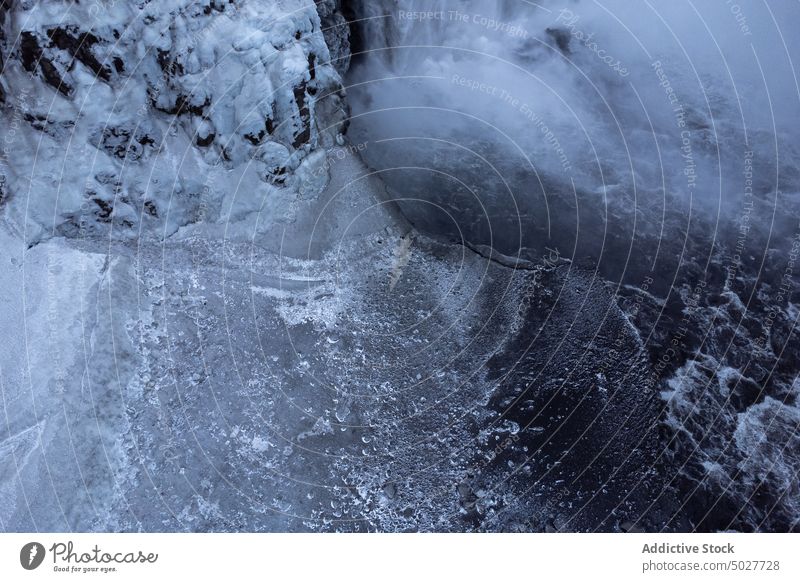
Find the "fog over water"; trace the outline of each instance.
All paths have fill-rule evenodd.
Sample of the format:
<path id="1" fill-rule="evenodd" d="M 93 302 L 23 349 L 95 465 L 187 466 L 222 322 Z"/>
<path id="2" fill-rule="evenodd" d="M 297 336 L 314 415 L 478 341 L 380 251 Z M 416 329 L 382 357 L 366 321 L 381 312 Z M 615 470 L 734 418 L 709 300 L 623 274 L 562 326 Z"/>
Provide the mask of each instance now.
<path id="1" fill-rule="evenodd" d="M 354 112 L 352 135 L 356 141 L 371 141 L 364 157 L 385 176 L 396 195 L 435 203 L 439 209 L 409 201 L 403 206 L 419 227 L 485 244 L 514 255 L 519 248 L 558 244 L 562 253 L 600 257 L 606 224 L 614 222 L 613 231 L 661 238 L 666 210 L 679 208 L 686 217 L 699 214 L 713 225 L 737 219 L 746 190 L 765 204 L 762 218 L 769 229 L 777 187 L 785 199 L 778 204 L 794 204 L 798 187 L 798 140 L 800 109 L 798 86 L 791 59 L 798 49 L 798 37 L 787 25 L 796 9 L 791 3 L 581 2 L 467 1 L 428 2 L 355 2 L 360 25 L 348 95 Z M 573 249 L 582 228 L 594 236 Z"/>

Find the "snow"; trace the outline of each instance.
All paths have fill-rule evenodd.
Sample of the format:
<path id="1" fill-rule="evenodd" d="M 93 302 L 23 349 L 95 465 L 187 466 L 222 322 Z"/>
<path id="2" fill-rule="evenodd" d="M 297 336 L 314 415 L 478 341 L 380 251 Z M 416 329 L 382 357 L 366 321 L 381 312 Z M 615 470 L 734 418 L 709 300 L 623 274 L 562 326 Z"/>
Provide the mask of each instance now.
<path id="1" fill-rule="evenodd" d="M 230 171 L 241 171 L 240 186 L 248 199 L 291 197 L 298 187 L 318 193 L 324 185 L 324 176 L 315 177 L 313 185 L 294 179 L 293 173 L 307 156 L 322 156 L 322 148 L 333 143 L 342 114 L 335 104 L 325 109 L 329 117 L 317 119 L 312 91 L 318 95 L 334 94 L 340 85 L 338 74 L 331 66 L 313 3 L 296 0 L 276 4 L 254 1 L 229 3 L 204 10 L 200 3 L 179 0 L 139 6 L 117 3 L 99 12 L 94 4 L 72 4 L 66 12 L 59 4 L 37 3 L 29 10 L 15 9 L 11 39 L 24 29 L 43 47 L 43 59 L 51 59 L 73 91 L 70 96 L 61 95 L 41 79 L 31 85 L 20 61 L 9 58 L 3 75 L 8 86 L 19 88 L 9 104 L 17 116 L 34 115 L 50 121 L 46 132 L 18 131 L 1 165 L 8 189 L 17 201 L 2 210 L 30 243 L 55 235 L 96 236 L 126 239 L 142 236 L 168 236 L 198 219 L 236 219 L 253 208 L 227 215 L 222 209 L 233 208 L 238 188 L 228 188 Z M 49 45 L 46 32 L 57 26 L 69 36 L 87 30 L 101 39 L 91 50 L 110 72 L 107 82 L 67 51 Z M 304 119 L 296 98 L 303 92 L 310 122 Z M 199 148 L 192 144 L 213 135 L 209 144 Z M 308 123 L 308 140 L 298 138 Z M 112 57 L 122 64 L 119 72 L 111 62 Z M 309 68 L 310 59 L 315 60 L 313 80 Z M 273 224 L 262 217 L 262 229 Z M 210 184 L 226 184 L 222 192 Z M 113 136 L 102 141 L 99 136 L 112 132 Z"/>
<path id="2" fill-rule="evenodd" d="M 380 183 L 348 149 L 329 154 L 330 183 L 315 199 L 297 198 L 295 214 L 278 239 L 245 236 L 252 223 L 242 219 L 230 238 L 214 223 L 195 223 L 162 240 L 116 241 L 51 237 L 28 249 L 18 236 L 1 227 L 4 256 L 14 259 L 0 316 L 7 331 L 0 362 L 4 401 L 0 463 L 9 468 L 0 485 L 2 527 L 9 530 L 242 531 L 464 529 L 456 486 L 467 478 L 481 452 L 478 426 L 488 420 L 486 366 L 509 341 L 504 330 L 521 328 L 519 309 L 495 309 L 493 298 L 504 295 L 514 307 L 530 292 L 530 273 L 493 263 L 472 252 L 417 235 L 411 238 Z M 503 430 L 521 432 L 519 425 L 505 422 Z"/>

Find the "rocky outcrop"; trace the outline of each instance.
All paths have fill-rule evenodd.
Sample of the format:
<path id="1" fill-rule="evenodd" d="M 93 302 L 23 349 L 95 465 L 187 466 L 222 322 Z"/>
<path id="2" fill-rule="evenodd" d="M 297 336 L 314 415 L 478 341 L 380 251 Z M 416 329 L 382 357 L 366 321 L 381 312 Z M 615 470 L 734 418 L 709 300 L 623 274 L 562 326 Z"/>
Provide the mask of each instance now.
<path id="1" fill-rule="evenodd" d="M 4 50 L 6 42 L 5 35 L 6 14 L 11 4 L 11 0 L 0 0 L 0 72 L 4 71 L 5 63 L 5 59 Z M 2 75 L 0 75 L 0 107 L 6 102 L 6 91 L 2 79 Z"/>
<path id="2" fill-rule="evenodd" d="M 349 69 L 351 56 L 350 27 L 347 19 L 344 14 L 342 0 L 317 0 L 316 3 L 321 22 L 323 34 L 330 53 L 331 63 L 342 76 Z"/>
<path id="3" fill-rule="evenodd" d="M 261 208 L 264 198 L 291 197 L 300 187 L 297 169 L 317 158 L 311 155 L 334 144 L 347 116 L 339 73 L 348 51 L 345 32 L 332 59 L 324 40 L 332 37 L 324 31 L 313 4 L 299 0 L 277 3 L 246 0 L 222 0 L 76 4 L 14 2 L 3 0 L 0 11 L 3 36 L 0 102 L 5 103 L 3 123 L 16 118 L 20 128 L 7 138 L 0 166 L 6 200 L 19 199 L 20 204 L 7 204 L 8 217 L 34 242 L 51 233 L 72 236 L 100 235 L 127 238 L 149 233 L 168 235 L 193 221 L 218 219 L 228 207 L 236 217 Z M 334 3 L 321 3 L 320 11 L 326 23 L 343 21 Z M 222 177 L 234 171 L 239 189 L 224 188 Z M 260 216 L 261 226 L 271 224 L 273 216 Z"/>

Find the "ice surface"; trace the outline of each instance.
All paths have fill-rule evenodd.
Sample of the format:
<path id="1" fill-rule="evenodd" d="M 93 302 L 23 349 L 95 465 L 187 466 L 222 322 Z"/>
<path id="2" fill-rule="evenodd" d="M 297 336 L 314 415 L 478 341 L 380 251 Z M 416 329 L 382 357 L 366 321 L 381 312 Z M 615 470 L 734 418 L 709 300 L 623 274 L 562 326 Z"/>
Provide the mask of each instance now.
<path id="1" fill-rule="evenodd" d="M 281 237 L 220 237 L 214 226 L 196 225 L 159 243 L 52 239 L 29 248 L 4 229 L 3 249 L 15 249 L 3 315 L 7 338 L 24 338 L 3 349 L 2 372 L 5 418 L 3 436 L 2 524 L 5 529 L 222 531 L 237 530 L 463 530 L 478 527 L 467 484 L 483 480 L 487 521 L 538 529 L 559 513 L 529 500 L 522 509 L 511 504 L 500 518 L 497 503 L 510 492 L 490 486 L 492 473 L 514 467 L 511 482 L 522 493 L 522 484 L 513 480 L 525 463 L 487 462 L 485 453 L 496 445 L 481 435 L 528 432 L 486 406 L 504 383 L 493 367 L 523 362 L 511 347 L 541 291 L 532 270 L 513 268 L 485 258 L 463 246 L 441 243 L 409 231 L 378 182 L 352 153 L 335 149 L 329 155 L 330 185 L 315 200 L 297 199 L 296 220 L 289 220 Z M 566 306 L 562 316 L 591 324 L 593 314 Z"/>

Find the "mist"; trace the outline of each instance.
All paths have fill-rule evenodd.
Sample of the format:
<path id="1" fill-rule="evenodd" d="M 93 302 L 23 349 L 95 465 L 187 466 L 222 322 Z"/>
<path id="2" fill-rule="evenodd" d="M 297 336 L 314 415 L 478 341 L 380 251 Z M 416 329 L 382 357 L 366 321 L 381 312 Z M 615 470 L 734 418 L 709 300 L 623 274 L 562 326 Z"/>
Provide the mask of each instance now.
<path id="1" fill-rule="evenodd" d="M 654 261 L 653 254 L 676 255 L 681 247 L 663 249 L 660 241 L 727 244 L 726 231 L 736 232 L 746 210 L 751 246 L 777 229 L 795 229 L 799 173 L 800 92 L 790 56 L 798 51 L 798 35 L 787 23 L 796 22 L 800 9 L 792 2 L 549 2 L 460 0 L 428 2 L 354 2 L 358 37 L 347 89 L 353 112 L 351 139 L 364 145 L 363 157 L 382 177 L 410 220 L 423 231 L 534 259 L 555 245 L 563 256 L 613 264 L 635 251 Z"/>

